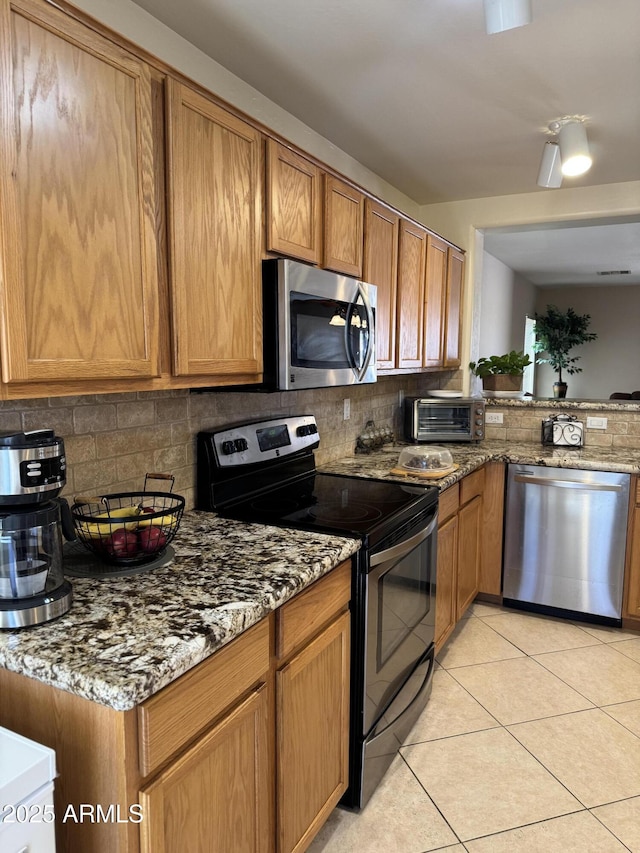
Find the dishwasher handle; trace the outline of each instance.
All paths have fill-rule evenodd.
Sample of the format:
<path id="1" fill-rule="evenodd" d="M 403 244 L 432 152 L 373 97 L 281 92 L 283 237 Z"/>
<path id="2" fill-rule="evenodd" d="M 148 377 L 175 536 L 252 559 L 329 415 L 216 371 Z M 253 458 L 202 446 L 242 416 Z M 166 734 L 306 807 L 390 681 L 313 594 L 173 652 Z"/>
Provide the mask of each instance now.
<path id="1" fill-rule="evenodd" d="M 526 483 L 544 486 L 586 490 L 591 491 L 600 491 L 621 492 L 623 488 L 621 485 L 612 484 L 590 483 L 576 480 L 564 479 L 555 479 L 539 477 L 527 474 L 515 474 L 513 479 L 517 482 Z"/>

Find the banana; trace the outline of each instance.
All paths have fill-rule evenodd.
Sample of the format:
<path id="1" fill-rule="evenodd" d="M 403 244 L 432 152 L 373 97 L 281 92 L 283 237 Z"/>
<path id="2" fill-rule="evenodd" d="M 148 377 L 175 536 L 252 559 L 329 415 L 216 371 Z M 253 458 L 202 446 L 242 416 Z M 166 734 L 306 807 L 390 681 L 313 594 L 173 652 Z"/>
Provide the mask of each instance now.
<path id="1" fill-rule="evenodd" d="M 138 516 L 141 512 L 141 506 L 140 504 L 117 508 L 102 513 L 98 513 L 95 517 L 100 518 L 106 518 L 106 519 Z"/>
<path id="2" fill-rule="evenodd" d="M 172 514 L 168 515 L 164 515 L 157 518 L 143 518 L 142 520 L 138 520 L 137 525 L 140 528 L 144 527 L 155 526 L 164 528 L 167 527 L 169 528 L 175 525 L 176 521 L 175 515 Z"/>
<path id="3" fill-rule="evenodd" d="M 130 521 L 108 521 L 104 523 L 100 522 L 96 523 L 90 522 L 79 522 L 77 526 L 80 534 L 92 539 L 100 539 L 108 536 L 116 530 L 123 527 L 127 530 L 135 530 L 138 526 L 138 520 Z M 140 505 L 132 505 L 130 506 L 117 508 L 96 514 L 94 518 L 103 518 L 108 520 L 130 518 L 140 515 L 141 509 Z"/>

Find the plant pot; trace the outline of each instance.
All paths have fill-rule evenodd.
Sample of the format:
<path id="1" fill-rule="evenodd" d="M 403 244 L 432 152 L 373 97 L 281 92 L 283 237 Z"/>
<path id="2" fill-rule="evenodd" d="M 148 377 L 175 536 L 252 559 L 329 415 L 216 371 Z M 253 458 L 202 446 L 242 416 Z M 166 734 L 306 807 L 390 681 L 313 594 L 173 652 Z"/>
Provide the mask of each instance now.
<path id="1" fill-rule="evenodd" d="M 555 382 L 553 386 L 554 398 L 565 398 L 567 393 L 567 387 L 568 389 L 567 383 L 563 382 Z"/>
<path id="2" fill-rule="evenodd" d="M 483 389 L 487 391 L 522 391 L 523 378 L 522 375 L 516 374 L 493 374 L 482 378 Z"/>

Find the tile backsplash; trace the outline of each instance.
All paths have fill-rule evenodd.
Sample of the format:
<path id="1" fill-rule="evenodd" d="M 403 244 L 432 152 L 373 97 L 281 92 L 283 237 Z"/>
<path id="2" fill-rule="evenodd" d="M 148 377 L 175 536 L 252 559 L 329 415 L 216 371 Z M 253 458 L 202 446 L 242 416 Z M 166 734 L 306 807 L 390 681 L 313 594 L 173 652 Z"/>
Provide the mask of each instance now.
<path id="1" fill-rule="evenodd" d="M 605 408 L 597 406 L 590 410 L 588 402 L 572 405 L 563 410 L 561 403 L 555 403 L 546 410 L 543 403 L 537 403 L 535 407 L 525 406 L 508 406 L 492 405 L 486 410 L 496 413 L 502 413 L 504 422 L 500 425 L 486 424 L 485 435 L 487 439 L 496 439 L 516 442 L 537 443 L 541 441 L 541 421 L 551 415 L 563 413 L 574 416 L 584 424 L 583 437 L 584 446 L 596 446 L 640 450 L 640 411 L 612 405 Z M 602 429 L 589 427 L 588 418 L 606 419 L 606 427 Z"/>
<path id="2" fill-rule="evenodd" d="M 199 430 L 236 422 L 286 414 L 315 414 L 322 443 L 315 454 L 318 465 L 353 454 L 356 440 L 368 420 L 374 420 L 377 426 L 390 426 L 399 437 L 402 433 L 400 394 L 417 395 L 430 388 L 460 387 L 460 375 L 456 372 L 432 374 L 380 377 L 377 383 L 370 385 L 267 394 L 218 392 L 192 394 L 188 391 L 142 392 L 4 402 L 0 403 L 0 430 L 27 430 L 51 428 L 64 439 L 68 465 L 66 486 L 63 492 L 66 497 L 142 490 L 145 473 L 168 472 L 175 476 L 174 492 L 185 496 L 187 508 L 193 508 L 195 493 L 195 436 Z M 344 420 L 344 401 L 350 399 L 350 420 Z M 161 490 L 164 486 L 154 483 L 149 488 Z"/>

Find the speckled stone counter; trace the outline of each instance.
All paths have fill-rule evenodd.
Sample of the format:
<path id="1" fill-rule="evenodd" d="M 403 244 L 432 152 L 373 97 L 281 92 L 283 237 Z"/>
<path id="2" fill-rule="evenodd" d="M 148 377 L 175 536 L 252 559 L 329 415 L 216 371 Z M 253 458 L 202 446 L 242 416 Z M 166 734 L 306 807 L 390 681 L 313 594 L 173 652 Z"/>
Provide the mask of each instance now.
<path id="1" fill-rule="evenodd" d="M 170 565 L 141 574 L 115 578 L 71 578 L 74 600 L 69 612 L 53 622 L 17 631 L 0 631 L 0 666 L 119 710 L 130 709 L 167 685 L 357 551 L 360 542 L 355 539 L 228 521 L 210 513 L 186 512 L 173 545 L 176 554 Z"/>
<path id="2" fill-rule="evenodd" d="M 475 444 L 460 443 L 442 444 L 451 451 L 454 463 L 460 467 L 449 476 L 438 480 L 427 480 L 410 476 L 399 476 L 388 473 L 396 466 L 401 451 L 405 445 L 387 445 L 377 452 L 349 457 L 322 466 L 322 472 L 344 475 L 386 479 L 402 482 L 419 483 L 425 485 L 435 485 L 444 490 L 486 462 L 494 460 L 510 463 L 521 463 L 563 468 L 571 468 L 628 473 L 640 473 L 640 450 L 596 447 L 568 448 L 493 440 L 486 440 Z"/>

